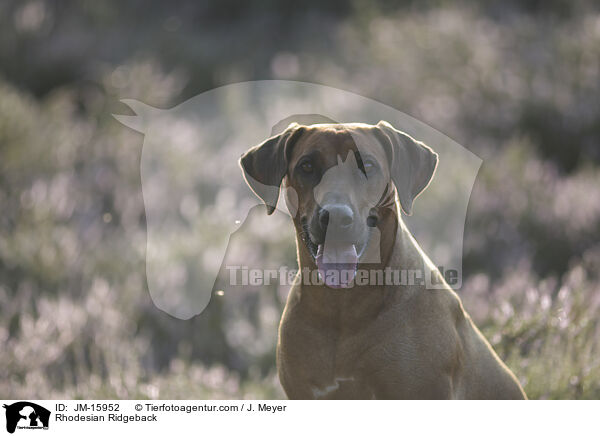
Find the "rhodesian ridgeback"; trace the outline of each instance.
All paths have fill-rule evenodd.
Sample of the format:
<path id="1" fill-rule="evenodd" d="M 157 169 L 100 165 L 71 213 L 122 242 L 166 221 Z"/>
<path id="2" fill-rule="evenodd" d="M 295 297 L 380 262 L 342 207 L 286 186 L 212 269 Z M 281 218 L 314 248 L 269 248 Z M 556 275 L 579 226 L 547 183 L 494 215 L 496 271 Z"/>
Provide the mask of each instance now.
<path id="1" fill-rule="evenodd" d="M 240 163 L 249 186 L 265 202 L 269 215 L 275 210 L 281 187 L 296 230 L 299 273 L 290 291 L 280 325 L 277 348 L 277 364 L 280 381 L 290 399 L 526 399 L 525 394 L 515 376 L 500 359 L 465 311 L 460 300 L 413 238 L 402 219 L 402 211 L 410 215 L 414 200 L 433 179 L 439 156 L 429 147 L 382 121 L 376 125 L 358 124 L 319 124 L 307 126 L 292 124 L 283 132 L 252 148 L 241 157 Z M 370 271 L 421 271 L 416 277 L 430 276 L 443 286 L 433 288 L 423 281 L 387 281 L 374 283 L 361 272 Z"/>

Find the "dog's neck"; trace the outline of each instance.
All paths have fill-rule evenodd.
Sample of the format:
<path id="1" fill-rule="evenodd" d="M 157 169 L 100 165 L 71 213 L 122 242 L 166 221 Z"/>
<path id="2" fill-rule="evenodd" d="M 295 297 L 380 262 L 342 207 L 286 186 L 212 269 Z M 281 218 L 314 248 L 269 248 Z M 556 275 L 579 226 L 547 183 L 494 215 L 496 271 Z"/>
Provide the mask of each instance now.
<path id="1" fill-rule="evenodd" d="M 385 306 L 385 299 L 404 291 L 396 286 L 364 285 L 360 286 L 356 285 L 348 289 L 333 289 L 326 286 L 312 283 L 312 279 L 316 276 L 317 267 L 314 260 L 297 230 L 297 244 L 299 268 L 299 274 L 297 278 L 300 282 L 298 286 L 298 295 L 302 303 L 310 307 L 310 313 L 319 318 L 321 322 L 331 322 L 339 326 L 346 324 L 350 326 L 358 320 L 368 319 L 377 316 Z M 384 271 L 388 268 L 395 270 L 422 269 L 423 265 L 416 252 L 418 247 L 402 221 L 399 205 L 396 201 L 393 206 L 381 211 L 380 219 L 377 227 L 380 232 L 380 263 L 359 264 L 358 269 Z M 306 284 L 307 270 L 310 274 L 311 282 Z"/>

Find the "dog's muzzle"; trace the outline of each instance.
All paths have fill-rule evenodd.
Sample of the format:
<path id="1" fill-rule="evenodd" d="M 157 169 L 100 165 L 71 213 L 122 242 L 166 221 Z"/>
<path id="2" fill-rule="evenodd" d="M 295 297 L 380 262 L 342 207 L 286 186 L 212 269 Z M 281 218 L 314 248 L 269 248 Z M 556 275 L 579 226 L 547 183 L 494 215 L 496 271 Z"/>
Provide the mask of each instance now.
<path id="1" fill-rule="evenodd" d="M 364 230 L 361 232 L 356 221 L 356 214 L 349 205 L 341 203 L 326 204 L 318 210 L 314 218 L 312 235 L 315 236 L 313 244 L 317 246 L 313 255 L 321 277 L 327 286 L 334 288 L 348 288 L 356 275 L 359 259 L 359 236 L 364 234 Z"/>

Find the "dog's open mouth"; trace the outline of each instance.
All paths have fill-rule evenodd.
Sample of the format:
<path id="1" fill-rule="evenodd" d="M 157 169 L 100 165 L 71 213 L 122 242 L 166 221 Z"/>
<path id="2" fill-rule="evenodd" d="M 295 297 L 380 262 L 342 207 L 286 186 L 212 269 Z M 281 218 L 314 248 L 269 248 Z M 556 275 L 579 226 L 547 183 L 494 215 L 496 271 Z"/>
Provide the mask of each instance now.
<path id="1" fill-rule="evenodd" d="M 315 259 L 321 278 L 329 288 L 349 288 L 356 275 L 359 256 L 358 256 L 355 245 L 350 243 L 339 243 L 329 242 L 324 245 L 321 243 L 318 247 Z"/>
<path id="2" fill-rule="evenodd" d="M 351 242 L 333 241 L 328 241 L 321 243 L 313 242 L 309 230 L 307 223 L 303 221 L 301 237 L 313 258 L 318 269 L 319 274 L 326 286 L 336 289 L 351 287 L 353 281 L 355 277 L 361 256 L 365 250 L 366 244 L 361 248 L 357 248 L 356 244 Z"/>

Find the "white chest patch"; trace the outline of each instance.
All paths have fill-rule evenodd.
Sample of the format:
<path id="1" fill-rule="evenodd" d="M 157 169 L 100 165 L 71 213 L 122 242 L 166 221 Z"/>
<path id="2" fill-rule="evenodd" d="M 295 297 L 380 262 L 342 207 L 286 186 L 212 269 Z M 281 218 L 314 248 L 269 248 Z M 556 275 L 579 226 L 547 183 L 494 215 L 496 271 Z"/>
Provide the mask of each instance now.
<path id="1" fill-rule="evenodd" d="M 333 383 L 322 388 L 316 387 L 312 387 L 312 393 L 316 399 L 322 398 L 336 391 L 340 388 L 340 382 L 350 382 L 356 380 L 352 377 L 338 377 L 334 379 Z"/>

